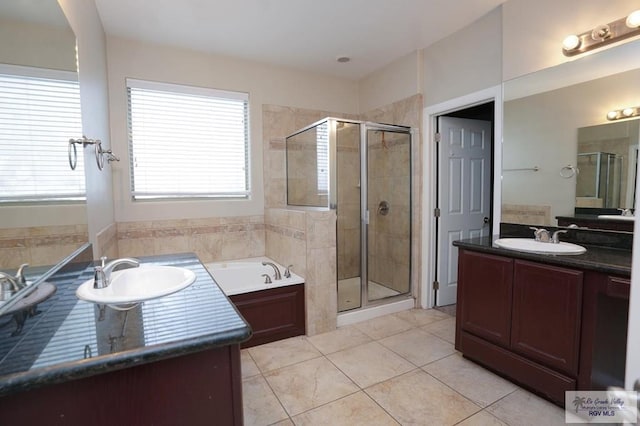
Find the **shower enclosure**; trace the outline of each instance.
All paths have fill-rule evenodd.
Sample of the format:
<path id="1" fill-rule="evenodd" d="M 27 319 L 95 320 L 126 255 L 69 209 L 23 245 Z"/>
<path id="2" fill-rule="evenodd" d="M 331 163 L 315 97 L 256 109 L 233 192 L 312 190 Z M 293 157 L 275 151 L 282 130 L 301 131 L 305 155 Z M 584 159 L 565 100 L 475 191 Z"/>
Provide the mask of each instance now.
<path id="1" fill-rule="evenodd" d="M 596 199 L 598 207 L 607 208 L 616 208 L 620 207 L 622 167 L 621 162 L 623 158 L 613 153 L 599 152 L 589 152 L 585 153 L 577 153 L 579 175 L 576 182 L 576 196 Z"/>
<path id="2" fill-rule="evenodd" d="M 380 304 L 411 296 L 411 129 L 406 127 L 332 118 L 326 118 L 303 129 L 286 138 L 287 204 L 291 206 L 322 207 L 337 210 L 337 292 L 339 312 Z"/>

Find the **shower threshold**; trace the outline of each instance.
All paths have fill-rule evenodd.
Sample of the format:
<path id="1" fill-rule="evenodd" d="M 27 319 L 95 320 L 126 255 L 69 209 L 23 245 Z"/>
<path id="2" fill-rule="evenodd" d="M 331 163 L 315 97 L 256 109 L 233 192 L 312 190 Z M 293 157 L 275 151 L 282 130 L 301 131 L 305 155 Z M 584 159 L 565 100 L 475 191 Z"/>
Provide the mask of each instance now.
<path id="1" fill-rule="evenodd" d="M 338 312 L 348 311 L 360 307 L 361 303 L 360 296 L 360 277 L 354 277 L 352 278 L 344 279 L 338 281 Z M 368 283 L 369 299 L 371 301 L 399 295 L 402 293 L 370 280 Z"/>

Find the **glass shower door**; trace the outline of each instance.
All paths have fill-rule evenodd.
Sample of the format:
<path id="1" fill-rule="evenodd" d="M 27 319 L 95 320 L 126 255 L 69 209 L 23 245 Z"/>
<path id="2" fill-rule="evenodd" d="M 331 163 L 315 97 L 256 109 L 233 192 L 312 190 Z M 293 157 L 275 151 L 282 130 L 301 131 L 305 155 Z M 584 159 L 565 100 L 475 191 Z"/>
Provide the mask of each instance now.
<path id="1" fill-rule="evenodd" d="M 366 259 L 367 271 L 366 278 L 367 297 L 369 302 L 409 293 L 411 287 L 411 134 L 407 132 L 391 131 L 373 127 L 367 129 L 366 140 L 367 189 L 366 194 L 369 222 L 366 228 L 367 254 Z"/>

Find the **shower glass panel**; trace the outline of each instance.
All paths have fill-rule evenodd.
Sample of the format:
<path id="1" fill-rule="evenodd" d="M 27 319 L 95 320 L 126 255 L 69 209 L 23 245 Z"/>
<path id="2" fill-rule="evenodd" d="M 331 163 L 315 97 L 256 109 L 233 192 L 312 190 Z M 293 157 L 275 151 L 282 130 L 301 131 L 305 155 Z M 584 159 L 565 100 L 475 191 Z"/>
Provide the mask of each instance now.
<path id="1" fill-rule="evenodd" d="M 360 135 L 361 127 L 359 123 L 338 122 L 336 126 L 336 137 L 337 153 L 336 157 L 337 171 L 337 235 L 338 311 L 341 312 L 362 307 L 361 262 L 362 255 L 361 192 L 361 158 Z"/>
<path id="2" fill-rule="evenodd" d="M 328 206 L 329 158 L 329 123 L 325 121 L 313 127 L 307 129 L 289 137 L 286 140 L 287 188 L 287 201 L 288 205 L 323 207 Z"/>
<path id="3" fill-rule="evenodd" d="M 383 130 L 367 129 L 367 167 L 368 171 L 367 190 L 369 221 L 367 236 L 368 268 L 367 293 L 369 302 L 402 294 L 407 294 L 410 290 L 411 226 L 411 169 L 410 165 L 411 145 L 411 137 L 409 133 Z"/>
<path id="4" fill-rule="evenodd" d="M 593 206 L 604 208 L 616 208 L 620 206 L 621 184 L 621 174 L 622 170 L 621 163 L 622 157 L 612 153 L 600 152 L 578 153 L 578 168 L 579 172 L 576 183 L 576 197 L 590 198 L 594 199 L 595 205 Z"/>
<path id="5" fill-rule="evenodd" d="M 342 312 L 411 296 L 411 130 L 405 127 L 358 121 L 327 118 L 311 125 L 286 138 L 287 204 L 293 206 L 319 207 L 336 209 L 337 294 L 338 311 Z"/>

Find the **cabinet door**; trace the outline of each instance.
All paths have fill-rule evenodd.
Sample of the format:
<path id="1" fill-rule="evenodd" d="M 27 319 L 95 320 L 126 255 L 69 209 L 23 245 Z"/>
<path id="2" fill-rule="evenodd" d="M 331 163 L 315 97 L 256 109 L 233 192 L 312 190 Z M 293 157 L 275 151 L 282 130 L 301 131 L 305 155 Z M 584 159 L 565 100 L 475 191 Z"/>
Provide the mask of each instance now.
<path id="1" fill-rule="evenodd" d="M 573 375 L 577 375 L 582 292 L 583 272 L 570 269 L 516 260 L 514 267 L 513 303 L 511 338 L 511 346 L 513 350 L 548 366 Z"/>
<path id="2" fill-rule="evenodd" d="M 511 311 L 513 260 L 505 257 L 461 250 L 459 257 L 458 299 L 460 318 L 460 327 L 466 331 L 507 348 L 509 343 Z"/>

